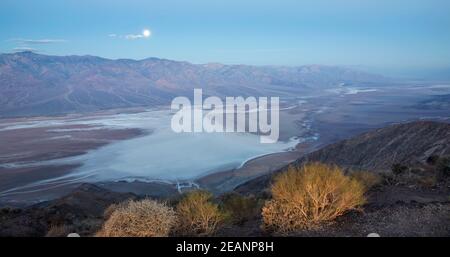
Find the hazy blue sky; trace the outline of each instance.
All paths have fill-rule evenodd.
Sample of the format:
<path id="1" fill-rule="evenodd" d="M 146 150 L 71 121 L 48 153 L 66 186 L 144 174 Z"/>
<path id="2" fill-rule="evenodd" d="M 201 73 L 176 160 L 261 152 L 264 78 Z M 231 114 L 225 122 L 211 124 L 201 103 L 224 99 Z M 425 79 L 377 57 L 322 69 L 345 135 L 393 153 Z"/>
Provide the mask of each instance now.
<path id="1" fill-rule="evenodd" d="M 140 59 L 152 56 L 200 63 L 213 62 L 253 64 L 293 65 L 310 64 L 355 65 L 396 68 L 432 68 L 450 66 L 450 0 L 320 0 L 302 1 L 226 0 L 221 1 L 213 0 L 181 1 L 169 0 L 129 0 L 125 1 L 103 0 L 38 0 L 0 0 L 0 52 L 8 52 L 31 48 L 43 53 L 60 55 L 75 54 L 89 54 L 112 58 L 131 58 Z M 150 29 L 151 37 L 141 36 L 143 29 Z"/>

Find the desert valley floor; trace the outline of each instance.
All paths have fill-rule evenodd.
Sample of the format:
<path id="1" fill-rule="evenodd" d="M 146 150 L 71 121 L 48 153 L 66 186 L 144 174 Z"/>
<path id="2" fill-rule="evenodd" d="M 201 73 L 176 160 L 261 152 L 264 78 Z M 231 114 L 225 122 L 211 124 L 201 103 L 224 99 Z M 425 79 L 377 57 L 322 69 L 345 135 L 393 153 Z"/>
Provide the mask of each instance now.
<path id="1" fill-rule="evenodd" d="M 170 132 L 170 107 L 118 109 L 80 114 L 70 114 L 61 116 L 9 118 L 0 120 L 0 201 L 0 205 L 27 205 L 59 197 L 84 182 L 95 183 L 113 191 L 138 193 L 158 197 L 182 191 L 186 187 L 202 187 L 218 193 L 228 191 L 249 180 L 277 169 L 320 147 L 363 132 L 390 124 L 416 120 L 438 120 L 444 122 L 450 122 L 449 94 L 450 84 L 440 82 L 412 82 L 391 86 L 372 86 L 350 87 L 342 86 L 306 95 L 283 98 L 280 110 L 280 143 L 260 145 L 258 136 L 246 133 L 189 135 Z"/>

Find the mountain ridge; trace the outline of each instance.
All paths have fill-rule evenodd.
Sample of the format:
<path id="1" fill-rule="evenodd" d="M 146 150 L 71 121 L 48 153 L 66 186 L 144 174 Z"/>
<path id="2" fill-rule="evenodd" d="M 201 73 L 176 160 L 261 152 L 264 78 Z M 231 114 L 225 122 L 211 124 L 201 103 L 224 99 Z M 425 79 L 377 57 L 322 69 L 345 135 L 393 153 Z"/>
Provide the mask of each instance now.
<path id="1" fill-rule="evenodd" d="M 9 54 L 0 54 L 0 117 L 46 115 L 94 111 L 104 109 L 145 106 L 154 106 L 168 104 L 176 96 L 192 96 L 193 88 L 203 88 L 206 95 L 227 96 L 285 96 L 300 95 L 304 92 L 318 90 L 344 84 L 381 83 L 389 80 L 381 76 L 336 66 L 308 65 L 295 67 L 275 66 L 229 65 L 215 63 L 195 64 L 184 61 L 176 61 L 151 57 L 140 60 L 126 59 L 115 60 L 89 55 L 52 56 L 26 52 Z"/>

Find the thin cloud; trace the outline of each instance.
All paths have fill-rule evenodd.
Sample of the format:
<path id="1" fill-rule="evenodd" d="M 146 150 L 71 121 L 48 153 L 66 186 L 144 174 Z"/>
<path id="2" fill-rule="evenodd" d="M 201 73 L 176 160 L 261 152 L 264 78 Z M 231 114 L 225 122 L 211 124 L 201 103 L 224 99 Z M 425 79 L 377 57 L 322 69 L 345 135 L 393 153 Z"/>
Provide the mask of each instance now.
<path id="1" fill-rule="evenodd" d="M 125 35 L 125 39 L 130 40 L 134 40 L 138 39 L 143 38 L 145 37 L 141 34 L 127 34 L 129 35 Z"/>
<path id="2" fill-rule="evenodd" d="M 10 41 L 16 42 L 22 44 L 36 45 L 45 44 L 62 43 L 67 41 L 63 39 L 24 39 L 18 38 L 16 39 L 10 39 Z"/>
<path id="3" fill-rule="evenodd" d="M 37 49 L 29 47 L 16 47 L 12 49 L 14 53 L 15 52 L 37 52 L 35 53 L 40 52 Z"/>
<path id="4" fill-rule="evenodd" d="M 120 38 L 128 40 L 133 40 L 149 38 L 151 36 L 152 32 L 148 29 L 144 29 L 140 34 L 128 34 L 126 35 L 110 34 L 107 36 L 114 38 Z"/>

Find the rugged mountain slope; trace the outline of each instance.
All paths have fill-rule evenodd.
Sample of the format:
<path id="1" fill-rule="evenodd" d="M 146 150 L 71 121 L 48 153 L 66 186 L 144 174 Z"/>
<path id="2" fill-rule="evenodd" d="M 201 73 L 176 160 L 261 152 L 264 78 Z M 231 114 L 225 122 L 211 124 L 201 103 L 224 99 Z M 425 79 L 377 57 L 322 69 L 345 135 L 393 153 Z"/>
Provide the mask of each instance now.
<path id="1" fill-rule="evenodd" d="M 363 205 L 364 212 L 350 212 L 338 218 L 331 224 L 315 231 L 304 230 L 299 232 L 294 236 L 365 236 L 373 231 L 383 236 L 442 236 L 447 237 L 450 233 L 450 201 L 448 197 L 450 192 L 450 124 L 434 122 L 419 121 L 410 123 L 393 125 L 360 135 L 325 147 L 298 160 L 296 164 L 300 165 L 307 161 L 318 161 L 337 164 L 344 167 L 358 169 L 366 169 L 373 172 L 385 171 L 379 175 L 380 182 L 367 192 L 367 204 Z M 270 185 L 274 174 L 270 174 L 250 181 L 234 190 L 239 193 L 266 197 L 270 196 Z M 392 171 L 390 166 L 395 163 L 405 166 L 405 170 Z M 242 234 L 238 227 L 236 234 Z"/>
<path id="2" fill-rule="evenodd" d="M 393 164 L 399 164 L 409 166 L 417 166 L 425 163 L 430 156 L 446 156 L 450 155 L 450 124 L 430 121 L 418 121 L 409 123 L 393 125 L 362 134 L 349 139 L 338 142 L 325 147 L 317 151 L 313 152 L 298 160 L 293 164 L 298 165 L 310 161 L 317 161 L 330 164 L 335 164 L 340 166 L 357 170 L 367 170 L 375 172 L 382 171 L 390 171 Z M 269 174 L 250 181 L 236 188 L 236 191 L 243 193 L 258 192 L 267 187 L 270 183 L 273 174 Z"/>
<path id="3" fill-rule="evenodd" d="M 305 90 L 311 90 L 338 85 L 344 83 L 348 84 L 365 82 L 372 83 L 386 81 L 382 77 L 340 67 L 319 66 L 283 67 L 210 64 L 199 65 L 155 58 L 150 58 L 138 61 L 125 59 L 113 60 L 92 56 L 53 56 L 41 55 L 30 52 L 0 55 L 0 116 L 31 115 L 66 113 L 78 111 L 89 111 L 110 108 L 165 104 L 170 102 L 173 97 L 181 95 L 192 96 L 192 88 L 204 88 L 204 94 L 223 96 L 274 95 L 279 96 L 297 94 Z"/>
<path id="4" fill-rule="evenodd" d="M 419 121 L 410 123 L 393 125 L 363 134 L 328 146 L 312 153 L 297 162 L 312 161 L 318 161 L 328 163 L 333 163 L 342 166 L 366 170 L 383 170 L 390 169 L 393 164 L 399 163 L 407 165 L 425 162 L 428 157 L 432 155 L 450 155 L 450 124 L 428 121 Z"/>

